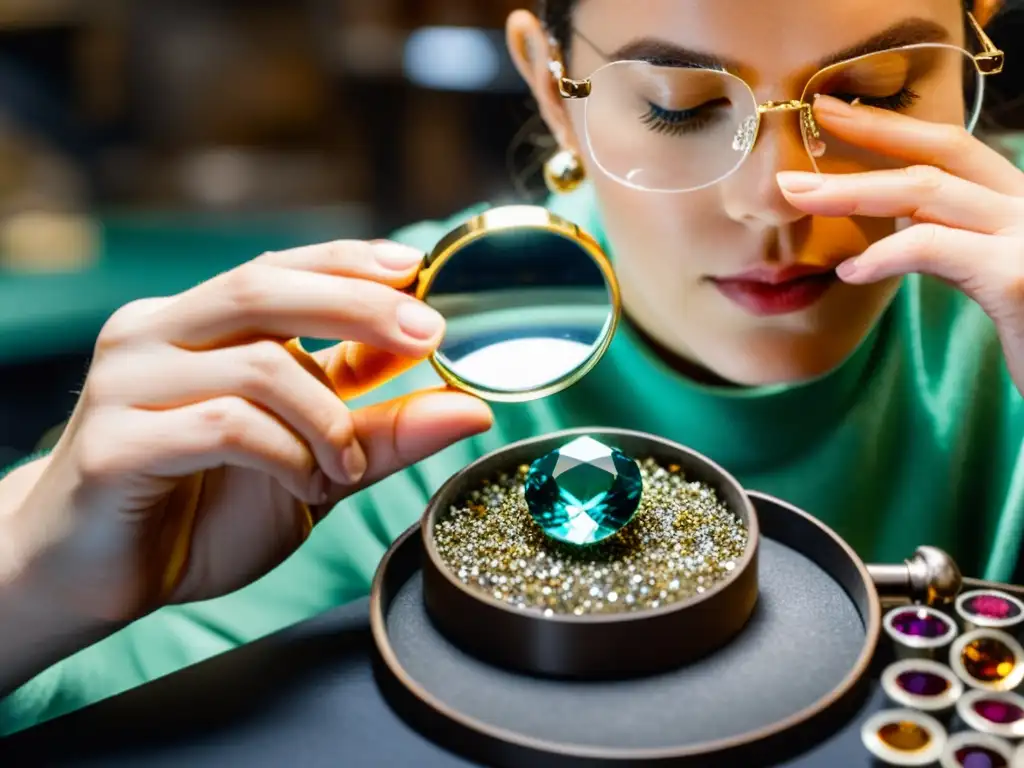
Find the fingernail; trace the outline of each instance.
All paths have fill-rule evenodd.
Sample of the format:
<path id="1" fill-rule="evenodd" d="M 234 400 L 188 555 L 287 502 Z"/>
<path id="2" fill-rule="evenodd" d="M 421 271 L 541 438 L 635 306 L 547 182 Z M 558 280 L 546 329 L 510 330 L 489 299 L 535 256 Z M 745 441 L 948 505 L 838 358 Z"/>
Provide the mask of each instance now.
<path id="1" fill-rule="evenodd" d="M 854 278 L 858 272 L 860 265 L 857 257 L 843 262 L 836 269 L 837 275 L 843 280 Z"/>
<path id="2" fill-rule="evenodd" d="M 817 94 L 814 99 L 814 105 L 815 111 L 831 115 L 843 117 L 854 114 L 854 110 L 852 105 L 838 98 L 821 94 Z"/>
<path id="3" fill-rule="evenodd" d="M 780 186 L 784 191 L 792 193 L 801 193 L 810 192 L 818 189 L 823 185 L 824 181 L 823 177 L 815 173 L 797 172 L 781 172 L 777 174 L 777 179 Z"/>
<path id="4" fill-rule="evenodd" d="M 418 340 L 428 340 L 434 338 L 442 329 L 444 321 L 441 315 L 431 308 L 419 301 L 403 301 L 399 306 L 397 312 L 398 323 L 403 332 Z"/>
<path id="5" fill-rule="evenodd" d="M 374 243 L 374 255 L 379 264 L 387 269 L 397 271 L 406 271 L 421 263 L 424 258 L 423 252 L 411 247 L 388 241 L 378 241 Z"/>
<path id="6" fill-rule="evenodd" d="M 311 485 L 310 500 L 315 504 L 322 504 L 326 502 L 328 498 L 329 481 L 323 471 L 317 469 L 313 475 Z"/>
<path id="7" fill-rule="evenodd" d="M 342 451 L 339 461 L 340 466 L 350 484 L 358 483 L 363 477 L 367 468 L 367 459 L 362 447 L 356 442 L 354 442 Z"/>

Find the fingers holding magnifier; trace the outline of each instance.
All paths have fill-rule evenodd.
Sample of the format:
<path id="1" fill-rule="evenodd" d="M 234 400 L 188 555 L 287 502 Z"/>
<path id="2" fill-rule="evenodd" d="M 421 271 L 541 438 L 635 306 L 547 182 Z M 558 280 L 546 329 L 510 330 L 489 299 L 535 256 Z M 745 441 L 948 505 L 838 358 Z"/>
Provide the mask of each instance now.
<path id="1" fill-rule="evenodd" d="M 356 342 L 344 342 L 316 352 L 313 356 L 331 382 L 333 388 L 339 397 L 348 400 L 360 397 L 419 365 L 426 358 L 404 356 L 372 346 Z"/>

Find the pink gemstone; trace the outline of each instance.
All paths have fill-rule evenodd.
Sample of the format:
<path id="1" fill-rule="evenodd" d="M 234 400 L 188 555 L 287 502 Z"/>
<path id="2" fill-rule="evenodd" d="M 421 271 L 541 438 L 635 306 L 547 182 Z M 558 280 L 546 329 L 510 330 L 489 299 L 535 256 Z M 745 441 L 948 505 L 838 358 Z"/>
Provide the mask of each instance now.
<path id="1" fill-rule="evenodd" d="M 983 699 L 974 703 L 973 707 L 980 716 L 991 722 L 999 724 L 1011 724 L 1024 718 L 1024 709 L 1012 703 L 995 699 Z"/>
<path id="2" fill-rule="evenodd" d="M 1012 602 L 995 594 L 986 594 L 973 597 L 964 603 L 964 609 L 969 613 L 981 617 L 992 619 L 1003 619 L 1014 618 L 1020 615 L 1020 609 Z"/>

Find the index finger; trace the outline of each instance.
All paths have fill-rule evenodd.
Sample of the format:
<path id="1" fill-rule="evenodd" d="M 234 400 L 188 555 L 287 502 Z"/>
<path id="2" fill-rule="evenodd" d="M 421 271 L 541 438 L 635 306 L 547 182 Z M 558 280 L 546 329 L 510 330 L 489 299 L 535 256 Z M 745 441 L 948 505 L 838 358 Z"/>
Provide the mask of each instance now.
<path id="1" fill-rule="evenodd" d="M 927 165 L 939 168 L 959 177 L 1009 195 L 1024 196 L 1024 173 L 999 153 L 976 138 L 962 126 L 921 120 L 889 110 L 863 105 L 854 106 L 834 97 L 822 95 L 815 98 L 814 113 L 824 130 L 841 140 L 876 153 L 906 161 L 909 165 Z"/>

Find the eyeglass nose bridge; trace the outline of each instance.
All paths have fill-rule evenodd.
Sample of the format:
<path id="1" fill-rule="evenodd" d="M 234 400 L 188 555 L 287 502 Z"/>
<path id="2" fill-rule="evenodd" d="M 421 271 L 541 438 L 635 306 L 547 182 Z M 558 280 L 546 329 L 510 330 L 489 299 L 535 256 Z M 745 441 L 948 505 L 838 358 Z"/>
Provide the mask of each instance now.
<path id="1" fill-rule="evenodd" d="M 812 105 L 799 99 L 792 100 L 777 101 L 771 100 L 758 105 L 756 109 L 756 114 L 749 117 L 741 124 L 734 139 L 734 150 L 746 152 L 751 150 L 758 136 L 761 115 L 777 112 L 800 111 L 801 128 L 812 139 L 819 140 L 821 136 L 821 131 L 814 117 Z"/>

